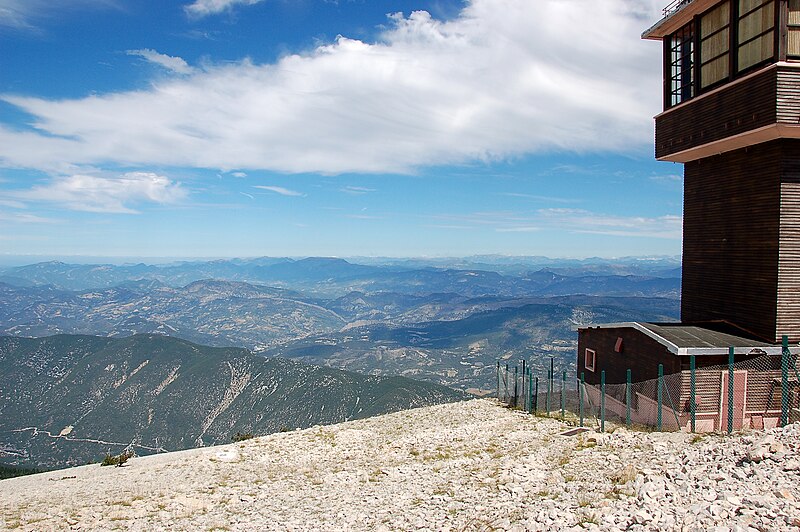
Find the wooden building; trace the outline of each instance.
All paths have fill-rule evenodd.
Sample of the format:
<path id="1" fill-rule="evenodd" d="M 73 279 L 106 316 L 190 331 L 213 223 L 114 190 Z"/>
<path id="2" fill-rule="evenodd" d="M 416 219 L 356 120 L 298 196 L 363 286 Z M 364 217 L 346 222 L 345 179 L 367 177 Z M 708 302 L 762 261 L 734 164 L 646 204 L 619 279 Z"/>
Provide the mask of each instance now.
<path id="1" fill-rule="evenodd" d="M 627 414 L 626 396 L 609 390 L 624 391 L 625 387 L 615 386 L 625 383 L 627 370 L 631 368 L 633 381 L 639 384 L 630 395 L 632 401 L 631 416 L 634 423 L 649 424 L 657 415 L 656 390 L 659 364 L 663 365 L 669 390 L 662 406 L 662 419 L 665 428 L 674 429 L 688 426 L 691 414 L 690 406 L 691 388 L 690 356 L 696 359 L 696 380 L 697 429 L 701 431 L 721 430 L 727 426 L 728 404 L 728 366 L 729 348 L 734 348 L 734 359 L 737 364 L 734 376 L 733 426 L 737 429 L 745 427 L 760 428 L 777 426 L 780 413 L 781 346 L 737 335 L 737 331 L 723 323 L 707 324 L 703 326 L 674 323 L 655 323 L 629 322 L 580 328 L 579 351 L 584 356 L 579 365 L 586 383 L 599 384 L 601 369 L 606 371 L 607 407 L 623 419 Z M 800 400 L 794 386 L 790 402 L 795 407 Z M 597 395 L 599 391 L 596 386 L 588 393 Z"/>
<path id="2" fill-rule="evenodd" d="M 644 39 L 662 40 L 664 69 L 663 112 L 656 116 L 656 157 L 660 160 L 684 163 L 683 277 L 681 319 L 686 322 L 724 320 L 767 342 L 779 342 L 785 333 L 793 343 L 800 341 L 800 133 L 800 0 L 697 0 L 680 2 L 668 15 L 643 34 Z"/>
<path id="3" fill-rule="evenodd" d="M 731 345 L 738 349 L 738 359 L 777 349 L 784 334 L 793 345 L 800 341 L 800 0 L 682 0 L 665 9 L 664 18 L 643 33 L 644 39 L 661 41 L 663 49 L 663 111 L 655 117 L 655 158 L 684 164 L 683 276 L 681 298 L 681 325 L 629 324 L 582 328 L 579 332 L 578 371 L 594 376 L 603 368 L 611 381 L 621 382 L 619 373 L 631 367 L 635 380 L 652 379 L 658 364 L 664 364 L 666 374 L 683 371 L 687 363 L 680 350 L 715 349 L 723 356 Z M 666 340 L 671 335 L 691 331 L 707 345 L 692 345 Z M 620 341 L 628 358 L 613 349 Z M 710 363 L 712 358 L 697 357 Z"/>

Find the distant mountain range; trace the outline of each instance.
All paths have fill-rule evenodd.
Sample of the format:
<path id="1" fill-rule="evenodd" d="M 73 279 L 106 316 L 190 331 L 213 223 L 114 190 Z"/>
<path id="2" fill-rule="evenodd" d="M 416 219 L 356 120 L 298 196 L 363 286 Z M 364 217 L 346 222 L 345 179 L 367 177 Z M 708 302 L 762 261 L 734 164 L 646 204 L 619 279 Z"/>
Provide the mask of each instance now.
<path id="1" fill-rule="evenodd" d="M 462 266 L 435 267 L 420 261 L 395 262 L 383 264 L 357 264 L 334 258 L 310 258 L 298 260 L 279 258 L 239 259 L 157 265 L 90 265 L 47 262 L 0 270 L 0 281 L 15 286 L 49 286 L 66 290 L 82 290 L 114 287 L 131 280 L 156 280 L 172 287 L 182 287 L 199 280 L 214 279 L 262 284 L 299 291 L 308 296 L 331 298 L 340 297 L 354 291 L 369 292 L 390 292 L 418 295 L 434 293 L 453 293 L 473 297 L 488 295 L 512 297 L 558 295 L 581 293 L 589 295 L 632 295 L 652 297 L 678 297 L 680 282 L 680 263 L 673 260 L 633 260 L 627 263 L 616 261 L 606 262 L 550 261 L 544 266 L 534 263 L 501 263 L 498 269 L 487 263 L 484 270 L 465 260 Z"/>
<path id="2" fill-rule="evenodd" d="M 512 366 L 524 358 L 543 374 L 551 356 L 555 358 L 558 369 L 576 375 L 577 327 L 590 324 L 640 320 L 653 321 L 673 321 L 679 313 L 679 300 L 661 298 L 566 296 L 547 298 L 521 298 L 513 301 L 488 299 L 459 301 L 442 297 L 435 298 L 430 307 L 444 306 L 450 310 L 450 319 L 399 325 L 381 321 L 347 328 L 337 333 L 319 334 L 285 343 L 263 351 L 264 356 L 281 356 L 366 373 L 382 375 L 401 375 L 427 380 L 477 393 L 492 392 L 495 386 L 495 369 L 497 360 L 509 361 Z M 460 312 L 465 317 L 455 318 Z"/>
<path id="3" fill-rule="evenodd" d="M 546 269 L 507 273 L 533 263 L 494 260 L 508 271 L 438 268 L 417 260 L 357 265 L 341 259 L 313 258 L 299 260 L 264 258 L 156 265 L 72 265 L 61 263 L 43 263 L 3 270 L 0 286 L 0 334 L 35 337 L 57 334 L 88 334 L 121 337 L 144 332 L 168 335 L 207 345 L 245 347 L 267 356 L 284 356 L 345 369 L 383 375 L 400 374 L 474 391 L 494 388 L 492 368 L 497 359 L 542 358 L 553 356 L 564 370 L 574 368 L 577 327 L 593 323 L 632 320 L 672 321 L 679 315 L 680 268 L 673 259 L 551 262 Z M 470 265 L 476 260 L 491 262 L 491 256 L 461 261 Z"/>
<path id="4" fill-rule="evenodd" d="M 266 346 L 315 333 L 339 331 L 347 321 L 317 301 L 286 290 L 227 281 L 197 281 L 181 288 L 171 288 L 158 281 L 129 281 L 112 288 L 78 291 L 70 291 L 46 286 L 18 287 L 0 283 L 0 334 L 35 337 L 62 333 L 125 336 L 138 333 L 156 333 L 170 335 L 201 343 L 220 346 L 240 346 L 252 348 Z"/>
<path id="5" fill-rule="evenodd" d="M 406 408 L 459 400 L 465 395 L 440 385 L 396 377 L 367 376 L 283 359 L 261 357 L 239 348 L 210 348 L 163 335 L 137 335 L 119 339 L 77 335 L 61 335 L 43 338 L 0 337 L 0 464 L 50 468 L 74 465 L 101 459 L 105 453 L 116 454 L 128 446 L 140 454 L 228 442 L 236 432 L 261 434 L 365 417 Z"/>

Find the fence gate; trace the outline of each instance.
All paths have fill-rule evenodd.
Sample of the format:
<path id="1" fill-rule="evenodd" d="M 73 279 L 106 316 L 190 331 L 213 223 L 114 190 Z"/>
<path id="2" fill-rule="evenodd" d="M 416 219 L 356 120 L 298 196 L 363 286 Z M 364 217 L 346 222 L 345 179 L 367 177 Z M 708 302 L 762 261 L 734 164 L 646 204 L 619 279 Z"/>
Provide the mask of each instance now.
<path id="1" fill-rule="evenodd" d="M 747 381 L 747 370 L 734 371 L 733 386 L 733 406 L 732 410 L 733 416 L 733 430 L 743 429 L 746 403 Z M 722 431 L 726 431 L 728 426 L 729 406 L 729 392 L 728 388 L 729 374 L 727 371 L 723 371 L 721 380 L 720 417 L 719 415 L 720 424 L 716 429 Z"/>

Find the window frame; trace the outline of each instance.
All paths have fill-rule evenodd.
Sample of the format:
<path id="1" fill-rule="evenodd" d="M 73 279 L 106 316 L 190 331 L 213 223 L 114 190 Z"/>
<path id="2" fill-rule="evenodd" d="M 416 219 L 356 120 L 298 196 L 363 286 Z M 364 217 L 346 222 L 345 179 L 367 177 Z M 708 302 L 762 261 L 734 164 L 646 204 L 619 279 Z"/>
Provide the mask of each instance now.
<path id="1" fill-rule="evenodd" d="M 763 2 L 758 6 L 743 14 L 738 12 L 739 0 L 731 0 L 732 4 L 736 6 L 737 10 L 735 13 L 736 23 L 735 49 L 736 55 L 735 59 L 736 63 L 734 78 L 743 75 L 764 65 L 775 61 L 777 56 L 778 48 L 777 38 L 778 34 L 780 3 L 776 0 L 767 0 Z M 739 32 L 738 27 L 741 21 L 761 10 L 765 9 L 769 5 L 773 5 L 773 17 L 772 24 L 769 28 L 751 37 L 744 41 L 739 41 Z M 739 50 L 746 45 L 759 40 L 772 32 L 772 55 L 742 69 L 739 68 Z"/>
<path id="2" fill-rule="evenodd" d="M 793 54 L 791 52 L 790 46 L 791 38 L 790 36 L 792 32 L 800 32 L 800 21 L 793 23 L 790 20 L 792 11 L 791 6 L 792 0 L 788 0 L 787 3 L 786 32 L 786 57 L 789 59 L 800 60 L 800 47 L 798 47 L 797 53 Z M 800 0 L 795 0 L 799 2 L 797 12 L 800 13 Z"/>
<path id="3" fill-rule="evenodd" d="M 787 21 L 782 20 L 781 12 L 788 9 L 788 2 L 777 0 L 765 0 L 757 6 L 744 13 L 739 13 L 740 0 L 725 0 L 714 5 L 704 12 L 697 15 L 674 32 L 663 37 L 663 51 L 664 73 L 663 90 L 664 110 L 670 109 L 719 87 L 777 60 L 781 51 L 781 35 L 785 32 L 787 42 L 783 45 L 788 48 L 788 37 L 789 29 L 800 30 L 800 22 L 790 26 Z M 738 68 L 740 49 L 772 33 L 772 55 L 742 69 Z M 742 20 L 772 5 L 773 19 L 769 28 L 749 37 L 746 41 L 739 42 L 739 26 Z M 704 37 L 702 35 L 702 19 L 727 2 L 728 6 L 728 25 L 718 28 Z M 703 85 L 702 68 L 728 54 L 727 76 L 707 85 Z M 703 44 L 727 29 L 728 41 L 727 51 L 702 61 Z M 790 55 L 791 58 L 800 59 L 800 49 L 796 55 Z M 687 55 L 683 47 L 691 48 Z"/>
<path id="4" fill-rule="evenodd" d="M 589 348 L 585 348 L 584 359 L 584 368 L 589 371 L 593 373 L 596 371 L 596 365 L 597 361 L 596 350 L 591 349 Z M 591 354 L 591 365 L 589 364 L 590 352 Z"/>

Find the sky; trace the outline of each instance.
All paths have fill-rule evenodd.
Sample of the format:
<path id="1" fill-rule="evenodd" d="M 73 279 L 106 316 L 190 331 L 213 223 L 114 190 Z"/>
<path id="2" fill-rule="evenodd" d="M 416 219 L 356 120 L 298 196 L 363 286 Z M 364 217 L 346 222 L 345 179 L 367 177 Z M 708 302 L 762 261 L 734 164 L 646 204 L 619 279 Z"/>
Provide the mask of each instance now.
<path id="1" fill-rule="evenodd" d="M 653 116 L 661 111 L 661 47 L 639 36 L 660 17 L 661 3 L 648 0 L 113 0 L 0 0 L 0 256 L 62 257 L 449 256 L 492 254 L 583 258 L 681 254 L 682 166 L 653 160 Z"/>

